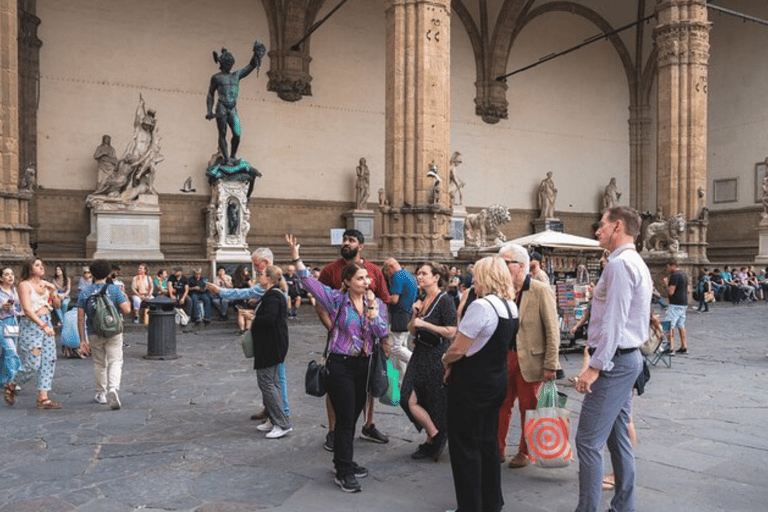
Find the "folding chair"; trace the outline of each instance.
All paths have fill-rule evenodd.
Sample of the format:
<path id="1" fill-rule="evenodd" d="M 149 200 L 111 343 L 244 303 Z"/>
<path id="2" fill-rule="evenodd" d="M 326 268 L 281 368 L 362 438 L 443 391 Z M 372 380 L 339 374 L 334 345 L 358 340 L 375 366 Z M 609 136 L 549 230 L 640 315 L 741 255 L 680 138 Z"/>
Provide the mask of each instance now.
<path id="1" fill-rule="evenodd" d="M 655 367 L 660 360 L 667 368 L 671 368 L 672 356 L 669 339 L 670 339 L 671 325 L 671 321 L 662 321 L 661 324 L 663 334 L 660 338 L 651 333 L 651 342 L 643 346 L 643 355 L 645 359 L 650 365 Z"/>

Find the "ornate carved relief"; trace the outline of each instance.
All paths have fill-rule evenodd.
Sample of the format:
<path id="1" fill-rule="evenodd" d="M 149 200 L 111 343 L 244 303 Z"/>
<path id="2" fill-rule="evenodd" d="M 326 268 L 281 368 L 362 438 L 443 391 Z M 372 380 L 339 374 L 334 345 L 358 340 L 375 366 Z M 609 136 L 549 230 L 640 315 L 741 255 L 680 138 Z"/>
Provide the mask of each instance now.
<path id="1" fill-rule="evenodd" d="M 278 94 L 280 98 L 286 101 L 298 101 L 304 96 L 312 96 L 311 85 L 312 77 L 309 72 L 310 58 L 310 38 L 296 47 L 314 21 L 325 0 L 262 0 L 269 23 L 270 31 L 270 69 L 267 74 L 269 78 L 267 89 Z"/>

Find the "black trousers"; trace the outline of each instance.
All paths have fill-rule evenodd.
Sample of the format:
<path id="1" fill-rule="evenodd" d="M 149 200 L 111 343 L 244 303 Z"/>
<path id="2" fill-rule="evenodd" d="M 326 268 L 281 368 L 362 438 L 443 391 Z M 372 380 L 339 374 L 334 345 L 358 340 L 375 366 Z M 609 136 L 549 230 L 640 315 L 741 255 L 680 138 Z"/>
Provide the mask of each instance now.
<path id="1" fill-rule="evenodd" d="M 336 425 L 334 431 L 334 465 L 338 476 L 342 477 L 354 473 L 353 458 L 353 445 L 356 422 L 366 403 L 366 390 L 368 371 L 369 357 L 354 357 L 330 354 L 327 361 L 327 368 L 329 372 L 326 384 L 327 392 L 336 416 Z"/>
<path id="2" fill-rule="evenodd" d="M 500 405 L 486 408 L 478 409 L 462 402 L 448 387 L 448 434 L 450 458 L 456 495 L 458 512 L 500 512 L 504 503 L 501 490 L 501 473 L 497 442 L 497 436 Z"/>

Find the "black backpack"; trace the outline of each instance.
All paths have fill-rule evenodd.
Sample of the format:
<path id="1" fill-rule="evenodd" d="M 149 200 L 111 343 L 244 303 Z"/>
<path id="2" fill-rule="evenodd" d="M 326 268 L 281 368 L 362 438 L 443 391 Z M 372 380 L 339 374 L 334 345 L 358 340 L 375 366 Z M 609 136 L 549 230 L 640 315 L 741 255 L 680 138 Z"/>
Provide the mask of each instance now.
<path id="1" fill-rule="evenodd" d="M 101 290 L 92 294 L 86 301 L 86 310 L 91 317 L 91 320 L 95 333 L 99 336 L 106 338 L 114 336 L 123 332 L 123 317 L 107 294 L 107 290 L 111 283 L 106 283 Z"/>

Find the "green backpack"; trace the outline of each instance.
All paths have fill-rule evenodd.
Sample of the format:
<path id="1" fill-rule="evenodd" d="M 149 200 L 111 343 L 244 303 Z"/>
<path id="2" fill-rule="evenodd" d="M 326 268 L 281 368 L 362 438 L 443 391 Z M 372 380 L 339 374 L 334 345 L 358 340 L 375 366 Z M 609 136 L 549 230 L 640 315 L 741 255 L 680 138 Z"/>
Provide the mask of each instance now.
<path id="1" fill-rule="evenodd" d="M 94 293 L 87 299 L 86 306 L 86 310 L 91 316 L 91 321 L 96 335 L 106 338 L 114 336 L 123 332 L 123 317 L 106 293 L 110 284 L 105 284 L 99 292 Z"/>

